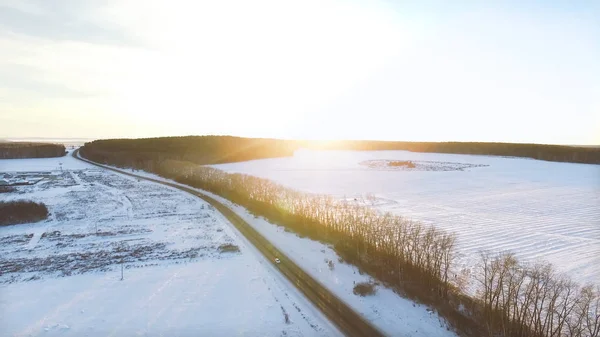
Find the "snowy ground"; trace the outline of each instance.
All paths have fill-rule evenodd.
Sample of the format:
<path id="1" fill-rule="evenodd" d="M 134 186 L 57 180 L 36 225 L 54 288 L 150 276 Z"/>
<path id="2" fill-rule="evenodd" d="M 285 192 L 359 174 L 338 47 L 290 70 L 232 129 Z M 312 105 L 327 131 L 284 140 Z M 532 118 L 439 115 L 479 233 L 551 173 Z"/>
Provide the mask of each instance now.
<path id="1" fill-rule="evenodd" d="M 0 174 L 9 177 L 20 175 L 42 180 L 32 186 L 19 186 L 17 192 L 0 194 L 0 200 L 28 199 L 47 203 L 51 213 L 49 220 L 36 223 L 0 227 L 0 336 L 120 336 L 129 335 L 156 336 L 160 335 L 255 336 L 328 336 L 340 334 L 300 294 L 231 227 L 221 215 L 201 200 L 178 190 L 112 173 L 67 157 L 47 159 L 0 160 Z M 226 245 L 237 246 L 240 251 L 227 251 Z M 121 281 L 121 265 L 125 276 Z"/>
<path id="2" fill-rule="evenodd" d="M 366 297 L 361 297 L 353 294 L 354 285 L 359 282 L 372 281 L 367 275 L 362 275 L 354 266 L 341 262 L 333 249 L 327 245 L 305 238 L 301 238 L 296 235 L 251 214 L 244 208 L 209 192 L 198 190 L 224 203 L 255 228 L 273 244 L 317 280 L 385 333 L 391 336 L 414 337 L 420 336 L 441 337 L 456 337 L 454 333 L 448 330 L 446 323 L 437 314 L 427 307 L 413 302 L 404 298 L 384 287 L 378 285 L 376 294 Z M 137 174 L 164 181 L 174 182 L 149 173 L 136 171 Z M 329 261 L 333 261 L 333 268 L 329 268 Z"/>
<path id="3" fill-rule="evenodd" d="M 319 151 L 299 150 L 293 157 L 260 160 L 213 166 L 229 172 L 239 172 L 267 178 L 298 190 L 309 192 L 330 194 L 342 198 L 359 198 L 370 206 L 431 224 L 457 233 L 459 253 L 458 268 L 470 268 L 478 262 L 479 251 L 511 251 L 524 260 L 530 262 L 542 260 L 548 261 L 580 283 L 592 282 L 598 285 L 600 277 L 600 165 L 593 165 L 549 162 L 518 158 L 391 151 L 356 152 L 352 151 Z M 414 161 L 416 168 L 394 167 L 388 164 L 394 161 Z"/>

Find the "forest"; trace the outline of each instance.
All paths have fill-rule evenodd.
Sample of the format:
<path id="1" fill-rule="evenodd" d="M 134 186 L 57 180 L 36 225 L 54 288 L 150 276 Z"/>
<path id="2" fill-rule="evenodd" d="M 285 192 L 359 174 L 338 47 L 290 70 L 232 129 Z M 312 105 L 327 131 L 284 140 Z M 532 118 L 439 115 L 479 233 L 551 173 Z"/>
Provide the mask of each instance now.
<path id="1" fill-rule="evenodd" d="M 97 140 L 86 144 L 86 149 L 94 149 L 96 156 L 110 156 L 112 161 L 118 160 L 121 165 L 133 165 L 133 163 L 151 162 L 157 159 L 164 160 L 169 159 L 187 161 L 203 165 L 235 162 L 276 157 L 292 156 L 295 150 L 302 148 L 321 150 L 353 150 L 360 151 L 383 150 L 400 150 L 416 152 L 502 156 L 519 157 L 550 161 L 595 164 L 600 164 L 600 147 L 584 147 L 536 144 L 492 143 L 472 142 L 407 142 L 385 141 L 311 141 L 247 138 L 228 136 L 186 136 L 184 137 L 171 137 L 136 139 L 121 139 Z"/>
<path id="2" fill-rule="evenodd" d="M 498 156 L 521 157 L 548 161 L 595 164 L 600 164 L 600 146 L 595 147 L 533 144 L 501 143 L 469 142 L 407 142 L 385 141 L 336 141 L 332 142 L 312 141 L 299 142 L 304 147 L 325 150 L 355 150 L 364 151 L 387 150 L 402 150 L 416 152 L 485 155 Z"/>
<path id="3" fill-rule="evenodd" d="M 22 142 L 0 142 L 0 159 L 12 159 L 35 158 L 41 158 L 60 157 L 66 154 L 65 146 L 61 144 L 40 143 Z"/>
<path id="4" fill-rule="evenodd" d="M 453 268 L 453 261 L 457 254 L 454 234 L 391 214 L 382 214 L 357 202 L 338 200 L 328 196 L 303 193 L 285 187 L 268 180 L 242 174 L 230 174 L 214 168 L 198 165 L 228 158 L 247 158 L 255 155 L 253 149 L 261 149 L 256 154 L 265 156 L 275 154 L 270 146 L 245 147 L 246 151 L 234 152 L 238 157 L 228 154 L 220 155 L 211 151 L 236 151 L 232 148 L 215 146 L 197 149 L 197 154 L 170 148 L 162 153 L 160 144 L 143 149 L 155 155 L 141 160 L 128 160 L 127 155 L 134 155 L 135 146 L 124 141 L 111 144 L 107 141 L 87 143 L 81 150 L 81 154 L 91 160 L 111 165 L 145 170 L 185 184 L 212 192 L 244 207 L 257 216 L 261 216 L 298 234 L 331 245 L 343 262 L 352 264 L 402 295 L 433 307 L 461 334 L 467 336 L 497 336 L 538 337 L 555 336 L 598 337 L 600 333 L 600 290 L 591 285 L 580 287 L 565 276 L 554 272 L 551 265 L 525 265 L 510 255 L 483 255 L 477 273 L 481 291 L 472 296 L 465 292 L 463 281 Z M 182 153 L 196 161 L 173 159 Z M 120 145 L 113 152 L 108 145 Z M 276 154 L 285 155 L 285 150 Z M 228 139 L 229 145 L 236 143 Z M 238 146 L 246 142 L 239 140 Z M 290 148 L 283 146 L 279 150 Z"/>
<path id="5" fill-rule="evenodd" d="M 294 150 L 293 143 L 284 140 L 244 138 L 228 136 L 187 136 L 183 137 L 171 137 L 136 139 L 121 139 L 99 140 L 87 143 L 80 151 L 84 156 L 86 152 L 93 151 L 95 158 L 105 161 L 101 158 L 109 158 L 114 165 L 127 166 L 139 166 L 150 165 L 156 161 L 171 159 L 191 162 L 198 164 L 217 164 L 275 157 L 292 156 Z"/>
<path id="6" fill-rule="evenodd" d="M 10 225 L 23 223 L 36 222 L 47 218 L 49 214 L 47 207 L 43 203 L 39 203 L 28 201 L 19 200 L 17 201 L 10 201 L 8 202 L 0 201 L 0 226 Z"/>

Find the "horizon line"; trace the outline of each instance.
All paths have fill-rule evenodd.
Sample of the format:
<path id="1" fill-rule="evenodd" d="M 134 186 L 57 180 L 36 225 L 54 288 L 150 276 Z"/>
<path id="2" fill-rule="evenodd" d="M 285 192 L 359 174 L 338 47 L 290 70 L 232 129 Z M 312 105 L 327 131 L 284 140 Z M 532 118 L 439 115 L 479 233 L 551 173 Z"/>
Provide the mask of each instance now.
<path id="1" fill-rule="evenodd" d="M 208 134 L 204 135 L 193 135 L 171 136 L 138 137 L 125 137 L 103 138 L 64 137 L 0 137 L 0 141 L 4 141 L 15 142 L 31 140 L 52 140 L 75 141 L 90 141 L 99 140 L 122 139 L 142 139 L 157 138 L 180 137 L 211 136 L 225 136 L 254 139 L 270 139 L 294 141 L 331 142 L 394 142 L 417 143 L 487 143 L 510 144 L 529 144 L 540 145 L 563 146 L 575 147 L 600 148 L 600 144 L 564 144 L 542 143 L 511 142 L 507 141 L 456 141 L 452 140 L 444 141 L 417 141 L 395 140 L 362 139 L 344 139 L 336 140 L 314 139 L 302 139 L 280 138 L 252 137 L 229 135 L 219 135 Z"/>

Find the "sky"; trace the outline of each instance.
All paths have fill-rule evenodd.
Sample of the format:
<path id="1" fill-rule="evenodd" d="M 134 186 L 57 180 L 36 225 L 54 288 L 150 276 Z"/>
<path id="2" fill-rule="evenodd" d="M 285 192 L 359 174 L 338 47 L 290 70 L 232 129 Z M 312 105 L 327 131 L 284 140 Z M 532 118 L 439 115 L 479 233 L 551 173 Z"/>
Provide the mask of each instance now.
<path id="1" fill-rule="evenodd" d="M 65 138 L 121 138 L 213 134 L 294 139 L 358 139 L 424 141 L 484 141 L 600 145 L 600 21 L 600 1 L 495 1 L 272 0 L 180 1 L 136 0 L 0 0 L 0 138 L 48 137 Z"/>

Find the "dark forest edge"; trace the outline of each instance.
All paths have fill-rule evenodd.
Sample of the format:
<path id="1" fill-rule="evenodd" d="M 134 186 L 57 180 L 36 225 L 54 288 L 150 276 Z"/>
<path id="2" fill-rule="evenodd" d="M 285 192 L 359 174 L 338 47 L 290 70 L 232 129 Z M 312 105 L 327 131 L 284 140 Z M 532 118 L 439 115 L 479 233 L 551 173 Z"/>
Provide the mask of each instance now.
<path id="1" fill-rule="evenodd" d="M 376 151 L 383 150 L 402 150 L 416 152 L 458 154 L 483 155 L 528 158 L 548 161 L 593 164 L 600 164 L 600 147 L 533 144 L 505 143 L 473 142 L 410 142 L 388 141 L 336 141 L 332 142 L 305 142 L 306 147 L 314 149 L 333 150 L 345 150 Z"/>
<path id="2" fill-rule="evenodd" d="M 292 156 L 296 148 L 293 143 L 284 140 L 245 138 L 226 136 L 187 136 L 181 137 L 146 138 L 142 139 L 120 139 L 98 140 L 86 143 L 80 153 L 93 151 L 94 155 L 98 162 L 106 162 L 109 158 L 112 165 L 123 166 L 138 166 L 158 160 L 174 160 L 185 161 L 203 165 L 236 162 L 277 157 Z"/>
<path id="3" fill-rule="evenodd" d="M 302 193 L 279 185 L 266 179 L 240 174 L 230 174 L 214 168 L 197 165 L 203 161 L 211 163 L 216 159 L 227 157 L 210 151 L 228 151 L 227 146 L 197 149 L 196 162 L 172 159 L 178 152 L 169 141 L 165 147 L 155 140 L 151 151 L 140 158 L 136 152 L 135 142 L 123 146 L 124 139 L 117 142 L 88 143 L 79 151 L 83 157 L 99 163 L 148 171 L 184 184 L 214 193 L 244 207 L 251 212 L 300 235 L 331 245 L 342 260 L 353 265 L 402 295 L 433 307 L 459 334 L 467 336 L 502 336 L 541 337 L 550 336 L 597 337 L 600 330 L 600 290 L 593 286 L 580 287 L 564 276 L 553 271 L 551 265 L 526 266 L 510 255 L 484 256 L 478 269 L 483 275 L 478 280 L 484 290 L 475 297 L 468 296 L 460 284 L 460 276 L 451 275 L 453 260 L 457 254 L 454 234 L 389 214 L 383 215 L 358 203 L 339 201 L 329 197 Z M 256 147 L 249 146 L 235 149 L 238 158 L 250 157 Z M 269 148 L 259 142 L 254 145 L 265 151 Z M 187 158 L 194 158 L 193 154 L 184 152 Z"/>
<path id="4" fill-rule="evenodd" d="M 16 224 L 36 222 L 46 219 L 49 214 L 48 210 L 45 204 L 31 201 L 17 200 L 19 201 L 10 201 L 8 202 L 0 201 L 0 226 L 12 225 Z"/>
<path id="5" fill-rule="evenodd" d="M 228 163 L 278 157 L 292 156 L 295 150 L 302 148 L 321 150 L 345 150 L 366 151 L 399 150 L 417 152 L 481 155 L 528 158 L 548 161 L 593 164 L 600 164 L 600 147 L 533 144 L 469 142 L 412 142 L 378 141 L 312 141 L 247 138 L 228 136 L 186 136 L 182 137 L 165 137 L 159 138 L 98 140 L 85 144 L 89 148 L 93 148 L 97 156 L 106 155 L 117 159 L 122 156 L 111 156 L 116 151 L 134 156 L 127 161 L 147 161 L 160 155 L 162 159 L 169 159 L 187 161 L 202 165 Z"/>
<path id="6" fill-rule="evenodd" d="M 13 159 L 36 158 L 44 158 L 61 157 L 66 154 L 65 146 L 61 144 L 42 143 L 20 142 L 0 142 L 0 159 Z"/>

